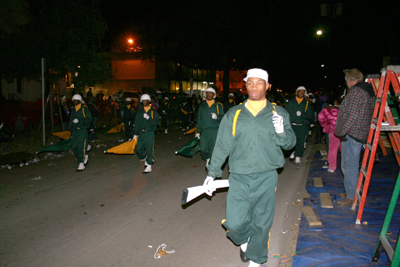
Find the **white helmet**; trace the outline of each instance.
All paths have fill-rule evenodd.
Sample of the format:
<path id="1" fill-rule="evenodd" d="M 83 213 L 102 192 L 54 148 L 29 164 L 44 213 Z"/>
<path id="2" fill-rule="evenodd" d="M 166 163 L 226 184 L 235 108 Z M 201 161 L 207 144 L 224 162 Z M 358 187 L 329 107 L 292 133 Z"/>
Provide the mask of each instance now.
<path id="1" fill-rule="evenodd" d="M 307 91 L 305 87 L 303 86 L 299 86 L 296 90 L 296 92 L 300 90 L 304 90 L 306 94 L 307 92 Z"/>
<path id="2" fill-rule="evenodd" d="M 168 97 L 164 97 L 164 101 L 165 100 L 169 101 L 169 98 Z"/>
<path id="3" fill-rule="evenodd" d="M 73 94 L 72 100 L 79 100 L 81 103 L 82 101 L 83 100 L 81 95 L 79 94 L 75 94 L 74 96 Z"/>
<path id="4" fill-rule="evenodd" d="M 215 89 L 211 88 L 207 88 L 205 91 L 206 94 L 206 92 L 210 92 L 214 93 L 213 99 L 214 98 L 216 97 L 216 93 Z"/>
<path id="5" fill-rule="evenodd" d="M 229 93 L 228 97 L 234 97 L 234 94 L 233 93 Z"/>
<path id="6" fill-rule="evenodd" d="M 132 101 L 131 98 L 128 97 L 128 99 L 127 97 L 125 101 L 127 102 L 131 102 Z"/>
<path id="7" fill-rule="evenodd" d="M 248 69 L 247 76 L 243 79 L 246 83 L 248 78 L 259 78 L 265 80 L 267 84 L 269 76 L 267 72 L 267 71 L 258 68 Z"/>
<path id="8" fill-rule="evenodd" d="M 146 100 L 151 101 L 151 99 L 149 95 L 147 94 L 143 94 L 141 97 L 140 101 L 143 102 L 143 100 Z"/>

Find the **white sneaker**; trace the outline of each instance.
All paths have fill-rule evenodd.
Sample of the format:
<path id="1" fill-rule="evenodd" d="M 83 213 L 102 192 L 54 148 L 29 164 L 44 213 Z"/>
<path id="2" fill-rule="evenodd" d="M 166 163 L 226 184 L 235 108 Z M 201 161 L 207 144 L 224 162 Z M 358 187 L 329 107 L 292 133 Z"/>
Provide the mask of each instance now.
<path id="1" fill-rule="evenodd" d="M 144 169 L 143 173 L 148 173 L 152 172 L 152 165 L 146 165 L 145 169 Z"/>
<path id="2" fill-rule="evenodd" d="M 327 169 L 329 168 L 329 165 L 326 165 L 322 166 L 322 168 Z"/>
<path id="3" fill-rule="evenodd" d="M 295 151 L 293 151 L 289 158 L 292 159 L 296 158 L 295 157 Z"/>
<path id="4" fill-rule="evenodd" d="M 300 164 L 300 157 L 296 157 L 295 159 L 295 163 L 298 164 Z"/>
<path id="5" fill-rule="evenodd" d="M 88 153 L 91 149 L 92 148 L 90 144 L 89 143 L 87 147 L 87 151 Z"/>
<path id="6" fill-rule="evenodd" d="M 84 161 L 83 164 L 86 165 L 89 159 L 89 155 L 85 155 Z"/>
<path id="7" fill-rule="evenodd" d="M 79 163 L 78 168 L 77 167 L 76 171 L 81 171 L 85 170 L 85 166 L 84 163 Z"/>
<path id="8" fill-rule="evenodd" d="M 164 134 L 168 134 L 168 129 L 165 129 L 165 130 Z"/>
<path id="9" fill-rule="evenodd" d="M 326 170 L 331 173 L 335 172 L 335 170 L 331 169 Z"/>
<path id="10" fill-rule="evenodd" d="M 304 144 L 304 149 L 306 149 L 306 141 Z"/>
<path id="11" fill-rule="evenodd" d="M 257 263 L 256 263 L 250 260 L 250 262 L 248 266 L 249 267 L 259 267 L 262 265 Z"/>

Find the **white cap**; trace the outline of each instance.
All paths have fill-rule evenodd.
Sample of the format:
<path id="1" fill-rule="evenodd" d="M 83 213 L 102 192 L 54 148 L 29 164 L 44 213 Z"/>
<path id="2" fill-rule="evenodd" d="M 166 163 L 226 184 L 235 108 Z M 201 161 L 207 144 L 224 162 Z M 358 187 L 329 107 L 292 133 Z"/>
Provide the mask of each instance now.
<path id="1" fill-rule="evenodd" d="M 305 90 L 305 93 L 307 93 L 307 91 L 305 87 L 303 86 L 299 86 L 296 90 L 296 92 L 300 90 Z"/>
<path id="2" fill-rule="evenodd" d="M 149 95 L 147 94 L 143 94 L 141 97 L 140 101 L 143 102 L 143 100 L 146 100 L 151 101 L 151 99 Z"/>
<path id="3" fill-rule="evenodd" d="M 169 98 L 168 97 L 164 97 L 164 100 L 169 100 Z"/>
<path id="4" fill-rule="evenodd" d="M 206 92 L 210 92 L 214 93 L 214 97 L 213 98 L 217 97 L 216 96 L 216 92 L 215 89 L 211 88 L 208 88 L 204 91 Z"/>
<path id="5" fill-rule="evenodd" d="M 82 101 L 83 100 L 81 95 L 79 94 L 75 94 L 74 96 L 73 94 L 72 100 L 79 100 L 81 103 Z"/>
<path id="6" fill-rule="evenodd" d="M 233 98 L 234 96 L 234 94 L 233 93 L 229 93 L 228 97 L 232 96 Z"/>
<path id="7" fill-rule="evenodd" d="M 132 101 L 131 98 L 128 97 L 128 99 L 127 97 L 125 101 L 127 102 L 131 102 Z"/>
<path id="8" fill-rule="evenodd" d="M 248 69 L 247 76 L 243 79 L 246 83 L 248 78 L 259 78 L 264 79 L 268 84 L 268 79 L 269 75 L 268 75 L 267 71 L 258 68 Z"/>

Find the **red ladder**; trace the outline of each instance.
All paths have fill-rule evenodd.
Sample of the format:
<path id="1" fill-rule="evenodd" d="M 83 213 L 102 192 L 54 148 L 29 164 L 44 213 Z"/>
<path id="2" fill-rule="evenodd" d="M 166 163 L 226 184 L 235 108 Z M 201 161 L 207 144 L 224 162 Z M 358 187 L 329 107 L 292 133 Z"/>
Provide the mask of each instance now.
<path id="1" fill-rule="evenodd" d="M 395 93 L 390 95 L 395 96 L 395 101 L 400 101 L 400 89 L 399 76 L 391 70 L 382 73 L 376 97 L 376 100 L 368 138 L 359 175 L 358 183 L 352 205 L 352 210 L 354 210 L 359 202 L 359 208 L 356 221 L 356 224 L 360 224 L 367 194 L 377 148 L 380 138 L 380 131 L 388 131 L 389 136 L 395 155 L 397 161 L 400 167 L 400 155 L 399 151 L 400 147 L 400 133 L 399 135 L 400 126 L 396 126 L 391 110 L 388 104 L 388 94 L 390 91 L 390 85 Z M 382 125 L 383 118 L 389 125 Z"/>

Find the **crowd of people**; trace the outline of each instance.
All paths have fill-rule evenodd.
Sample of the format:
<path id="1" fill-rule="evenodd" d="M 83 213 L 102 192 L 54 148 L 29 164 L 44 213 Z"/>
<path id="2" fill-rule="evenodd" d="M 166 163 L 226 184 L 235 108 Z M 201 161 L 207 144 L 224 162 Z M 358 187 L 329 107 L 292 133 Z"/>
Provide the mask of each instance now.
<path id="1" fill-rule="evenodd" d="M 316 143 L 320 143 L 324 138 L 328 147 L 328 163 L 325 167 L 328 172 L 336 172 L 338 150 L 341 149 L 341 167 L 344 177 L 344 191 L 340 205 L 352 205 L 358 178 L 360 152 L 367 138 L 374 105 L 374 93 L 371 86 L 363 81 L 364 75 L 357 69 L 345 70 L 345 80 L 348 88 L 346 96 L 342 97 L 333 95 L 329 97 L 322 88 L 314 93 L 307 91 L 306 87 L 300 85 L 291 99 L 287 100 L 281 95 L 270 94 L 269 74 L 263 69 L 250 69 L 244 79 L 248 94 L 246 98 L 230 93 L 226 102 L 218 101 L 217 94 L 214 88 L 208 88 L 205 92 L 204 97 L 185 94 L 180 96 L 180 104 L 171 104 L 170 97 L 165 92 L 157 91 L 155 95 L 143 94 L 140 98 L 140 105 L 131 99 L 118 95 L 112 100 L 119 103 L 121 110 L 121 120 L 124 124 L 126 137 L 137 142 L 136 153 L 140 160 L 144 162 L 144 173 L 150 173 L 155 162 L 154 151 L 155 132 L 161 128 L 167 135 L 173 111 L 178 111 L 182 130 L 187 131 L 191 123 L 195 123 L 200 144 L 201 157 L 205 161 L 206 177 L 203 183 L 206 193 L 211 196 L 215 190 L 212 182 L 222 176 L 222 167 L 228 157 L 229 171 L 229 190 L 227 198 L 226 217 L 222 225 L 227 231 L 227 235 L 239 248 L 239 256 L 243 262 L 249 262 L 249 266 L 259 266 L 268 260 L 268 252 L 269 234 L 273 220 L 278 177 L 277 170 L 285 164 L 284 152 L 291 152 L 289 159 L 299 167 L 311 129 L 315 126 Z M 89 159 L 87 153 L 89 140 L 96 140 L 95 129 L 99 116 L 99 112 L 96 106 L 96 98 L 89 89 L 87 96 L 90 100 L 86 104 L 80 94 L 76 94 L 72 97 L 73 105 L 69 110 L 66 104 L 66 98 L 62 96 L 62 118 L 64 130 L 70 130 L 72 134 L 72 149 L 78 161 L 77 171 L 83 171 Z"/>

